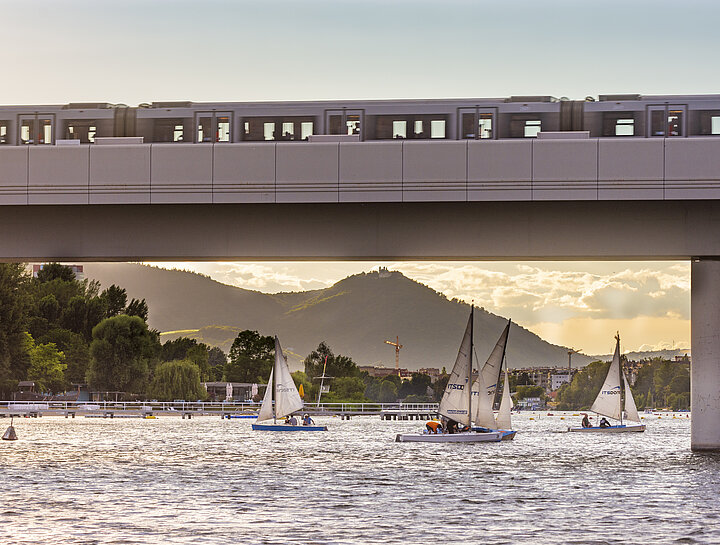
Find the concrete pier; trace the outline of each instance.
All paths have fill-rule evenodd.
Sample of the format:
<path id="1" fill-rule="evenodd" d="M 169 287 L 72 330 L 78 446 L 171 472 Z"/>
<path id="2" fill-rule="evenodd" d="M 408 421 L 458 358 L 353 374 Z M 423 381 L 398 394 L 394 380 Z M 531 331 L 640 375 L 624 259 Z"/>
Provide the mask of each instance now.
<path id="1" fill-rule="evenodd" d="M 693 259 L 691 265 L 691 339 L 692 353 L 691 376 L 691 407 L 692 411 L 691 432 L 691 449 L 698 451 L 720 451 L 720 259 Z"/>

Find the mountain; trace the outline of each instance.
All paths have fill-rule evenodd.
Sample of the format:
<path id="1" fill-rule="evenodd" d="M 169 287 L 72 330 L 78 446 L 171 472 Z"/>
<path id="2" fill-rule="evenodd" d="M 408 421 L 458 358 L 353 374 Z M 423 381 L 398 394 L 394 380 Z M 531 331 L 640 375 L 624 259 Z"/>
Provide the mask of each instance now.
<path id="1" fill-rule="evenodd" d="M 206 276 L 187 271 L 169 270 L 137 264 L 95 264 L 85 264 L 85 276 L 99 281 L 104 288 L 114 283 L 126 288 L 129 297 L 145 298 L 150 309 L 149 324 L 160 332 L 174 332 L 162 335 L 164 341 L 184 334 L 228 350 L 237 332 L 243 329 L 254 329 L 265 335 L 277 334 L 297 364 L 323 340 L 337 353 L 349 356 L 359 365 L 395 366 L 395 349 L 384 342 L 398 336 L 403 347 L 400 352 L 400 366 L 413 370 L 425 367 L 452 367 L 468 318 L 469 306 L 456 300 L 449 300 L 443 295 L 397 272 L 371 272 L 350 276 L 325 289 L 304 292 L 267 294 L 222 284 Z M 565 365 L 568 349 L 547 343 L 530 331 L 513 323 L 509 336 L 507 360 L 510 367 Z M 506 319 L 479 308 L 475 315 L 476 356 L 484 362 L 507 323 Z M 573 356 L 573 366 L 582 366 L 592 360 L 586 356 L 578 354 Z"/>

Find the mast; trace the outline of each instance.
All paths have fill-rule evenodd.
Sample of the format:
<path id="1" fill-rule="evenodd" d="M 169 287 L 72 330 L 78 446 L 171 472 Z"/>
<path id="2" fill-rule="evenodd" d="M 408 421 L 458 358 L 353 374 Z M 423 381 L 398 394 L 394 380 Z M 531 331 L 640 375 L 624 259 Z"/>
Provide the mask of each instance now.
<path id="1" fill-rule="evenodd" d="M 279 341 L 276 335 L 275 338 L 275 349 L 276 355 L 275 353 L 274 370 L 274 378 L 272 388 L 273 386 L 273 399 L 275 402 L 273 405 L 273 423 L 276 424 L 276 412 L 277 406 L 276 408 L 277 398 L 277 378 L 278 372 L 277 365 L 278 357 L 277 353 L 279 345 Z"/>
<path id="2" fill-rule="evenodd" d="M 470 340 L 469 367 L 467 387 L 468 389 L 468 417 L 469 427 L 472 428 L 472 383 L 473 361 L 472 357 L 474 348 L 474 300 L 471 304 L 470 327 Z M 480 368 L 478 372 L 481 372 Z"/>
<path id="3" fill-rule="evenodd" d="M 620 341 L 619 332 L 618 330 L 616 333 L 616 349 L 619 355 L 618 375 L 618 384 L 625 385 L 624 380 L 624 375 L 622 367 L 622 359 L 620 353 L 619 345 Z M 624 424 L 623 423 L 623 411 L 625 404 L 621 402 L 620 413 L 620 425 Z"/>
<path id="4" fill-rule="evenodd" d="M 503 347 L 498 374 L 496 381 L 495 394 L 493 397 L 492 408 L 494 409 L 497 398 L 498 400 L 500 389 L 500 378 L 502 375 L 502 368 L 504 360 L 506 364 L 506 355 L 507 341 L 508 341 L 511 322 L 509 318 L 507 328 L 507 333 Z"/>

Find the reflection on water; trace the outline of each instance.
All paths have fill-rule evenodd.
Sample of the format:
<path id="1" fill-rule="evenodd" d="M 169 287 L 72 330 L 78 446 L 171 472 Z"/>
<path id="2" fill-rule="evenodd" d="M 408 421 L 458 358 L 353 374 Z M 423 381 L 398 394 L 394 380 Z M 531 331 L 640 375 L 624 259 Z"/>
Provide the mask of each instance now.
<path id="1" fill-rule="evenodd" d="M 516 417 L 517 438 L 509 444 L 437 444 L 394 443 L 395 433 L 421 429 L 422 422 L 382 422 L 377 418 L 319 419 L 331 432 L 286 434 L 251 431 L 249 421 L 205 417 L 187 421 L 168 416 L 154 420 L 42 418 L 15 420 L 20 441 L 0 444 L 2 504 L 0 508 L 0 543 L 104 544 L 207 543 L 324 544 L 423 543 L 698 543 L 719 542 L 720 458 L 689 452 L 689 419 L 649 416 L 645 434 L 610 435 L 558 433 L 579 418 L 538 415 Z"/>

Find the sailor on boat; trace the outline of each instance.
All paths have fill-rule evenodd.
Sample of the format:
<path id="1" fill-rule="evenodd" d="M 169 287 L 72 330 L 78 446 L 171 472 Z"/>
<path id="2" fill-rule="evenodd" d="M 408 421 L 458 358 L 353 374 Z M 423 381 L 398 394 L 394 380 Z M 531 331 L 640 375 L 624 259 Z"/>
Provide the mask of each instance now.
<path id="1" fill-rule="evenodd" d="M 590 428 L 591 426 L 591 424 L 587 414 L 583 413 L 583 419 L 581 424 L 583 428 Z"/>
<path id="2" fill-rule="evenodd" d="M 426 423 L 426 429 L 427 433 L 435 433 L 433 434 L 443 433 L 443 427 L 441 423 L 437 421 L 430 421 Z"/>
<path id="3" fill-rule="evenodd" d="M 314 424 L 314 422 L 307 412 L 303 417 L 303 426 L 309 426 Z"/>

